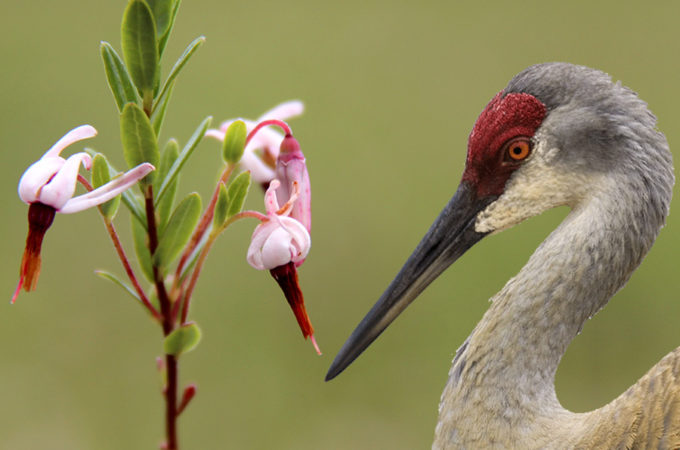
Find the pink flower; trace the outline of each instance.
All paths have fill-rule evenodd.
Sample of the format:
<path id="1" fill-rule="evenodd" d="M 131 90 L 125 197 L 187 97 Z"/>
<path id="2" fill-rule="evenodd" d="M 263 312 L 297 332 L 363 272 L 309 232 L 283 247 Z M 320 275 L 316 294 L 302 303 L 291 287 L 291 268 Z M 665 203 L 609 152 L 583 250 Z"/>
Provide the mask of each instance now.
<path id="1" fill-rule="evenodd" d="M 281 185 L 278 179 L 273 179 L 265 195 L 266 215 L 253 233 L 247 255 L 247 261 L 255 268 L 259 270 L 268 270 L 280 286 L 295 316 L 304 338 L 309 337 L 318 354 L 322 354 L 314 337 L 314 331 L 306 311 L 303 295 L 299 285 L 296 264 L 302 262 L 307 255 L 311 246 L 311 239 L 306 227 L 296 219 L 289 216 L 299 198 L 299 187 L 297 182 L 293 183 L 290 196 L 285 204 L 280 208 L 277 199 L 277 190 Z"/>
<path id="2" fill-rule="evenodd" d="M 97 132 L 91 125 L 83 125 L 70 131 L 56 143 L 36 162 L 26 170 L 19 181 L 18 192 L 20 199 L 29 205 L 29 230 L 20 271 L 20 281 L 11 300 L 13 304 L 22 286 L 27 292 L 35 289 L 41 266 L 40 250 L 44 234 L 51 225 L 57 212 L 68 214 L 78 212 L 101 204 L 115 197 L 133 185 L 155 168 L 150 163 L 143 163 L 95 190 L 79 196 L 74 197 L 80 163 L 89 171 L 92 163 L 91 157 L 83 152 L 74 154 L 66 160 L 59 155 L 66 147 L 78 141 L 96 136 Z"/>
<path id="3" fill-rule="evenodd" d="M 275 178 L 275 164 L 279 154 L 279 149 L 284 137 L 281 133 L 273 129 L 267 128 L 257 133 L 246 147 L 242 158 L 239 164 L 243 170 L 250 170 L 252 178 L 257 182 L 265 185 Z M 255 121 L 243 119 L 248 133 L 261 121 L 271 119 L 286 120 L 301 115 L 305 109 L 301 101 L 289 101 L 281 104 L 264 113 Z M 227 129 L 235 119 L 223 122 L 219 129 L 211 129 L 206 132 L 206 136 L 212 137 L 220 141 L 224 140 Z"/>
<path id="4" fill-rule="evenodd" d="M 305 158 L 300 149 L 299 142 L 290 134 L 285 136 L 281 143 L 279 155 L 277 159 L 276 170 L 276 177 L 282 182 L 282 188 L 277 191 L 277 197 L 280 203 L 285 203 L 291 198 L 293 190 L 293 186 L 297 185 L 299 189 L 299 193 L 291 211 L 290 216 L 301 222 L 310 233 L 311 231 L 311 187 Z"/>
<path id="5" fill-rule="evenodd" d="M 281 209 L 277 200 L 276 190 L 280 187 L 280 182 L 273 179 L 265 195 L 265 204 L 267 215 L 267 219 L 257 226 L 253 233 L 247 255 L 247 260 L 251 266 L 259 270 L 270 270 L 291 262 L 295 263 L 304 259 L 307 255 L 311 246 L 311 239 L 309 233 L 302 223 L 292 217 L 288 217 L 297 198 L 296 193 Z"/>

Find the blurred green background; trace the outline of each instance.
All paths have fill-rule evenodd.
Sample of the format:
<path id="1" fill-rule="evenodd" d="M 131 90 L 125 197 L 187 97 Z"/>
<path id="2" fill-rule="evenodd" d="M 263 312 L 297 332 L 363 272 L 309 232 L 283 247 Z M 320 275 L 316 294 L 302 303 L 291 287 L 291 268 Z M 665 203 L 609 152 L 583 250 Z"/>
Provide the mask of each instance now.
<path id="1" fill-rule="evenodd" d="M 453 354 L 489 305 L 487 301 L 521 267 L 533 250 L 568 212 L 557 209 L 480 243 L 435 283 L 354 365 L 333 382 L 323 383 L 325 372 L 342 343 L 387 285 L 456 188 L 463 166 L 468 132 L 484 105 L 513 75 L 532 63 L 560 60 L 600 68 L 637 91 L 657 115 L 678 160 L 680 55 L 679 2 L 543 2 L 345 1 L 237 2 L 184 0 L 166 55 L 165 72 L 190 40 L 203 33 L 208 40 L 180 76 L 162 135 L 185 141 L 205 115 L 214 115 L 214 124 L 237 115 L 252 118 L 281 101 L 298 97 L 306 102 L 307 114 L 292 124 L 306 154 L 312 177 L 314 205 L 313 249 L 301 272 L 301 282 L 323 356 L 318 358 L 301 335 L 281 294 L 269 274 L 251 269 L 244 260 L 254 222 L 239 222 L 216 244 L 195 294 L 192 315 L 205 332 L 201 346 L 181 359 L 181 380 L 198 383 L 199 393 L 179 422 L 184 449 L 409 449 L 430 447 L 439 399 Z M 161 350 L 160 332 L 138 305 L 92 272 L 96 267 L 122 272 L 96 212 L 57 217 L 43 248 L 43 271 L 36 293 L 24 294 L 10 307 L 26 232 L 26 206 L 17 199 L 16 186 L 22 171 L 71 127 L 90 122 L 100 133 L 90 144 L 122 167 L 116 107 L 105 80 L 98 49 L 100 40 L 108 40 L 119 50 L 119 25 L 125 1 L 90 2 L 66 1 L 4 2 L 0 5 L 0 145 L 3 157 L 0 187 L 3 208 L 0 283 L 7 301 L 0 301 L 0 449 L 156 449 L 162 437 L 160 382 L 154 360 Z M 667 225 L 649 256 L 624 290 L 588 324 L 569 349 L 557 374 L 557 392 L 564 406 L 580 412 L 596 408 L 616 397 L 680 342 L 680 280 L 676 263 L 680 249 L 680 208 L 677 198 Z M 218 174 L 219 145 L 206 140 L 188 163 L 180 189 L 208 194 Z M 127 211 L 116 218 L 131 254 Z M 247 206 L 263 210 L 261 193 L 254 188 Z"/>

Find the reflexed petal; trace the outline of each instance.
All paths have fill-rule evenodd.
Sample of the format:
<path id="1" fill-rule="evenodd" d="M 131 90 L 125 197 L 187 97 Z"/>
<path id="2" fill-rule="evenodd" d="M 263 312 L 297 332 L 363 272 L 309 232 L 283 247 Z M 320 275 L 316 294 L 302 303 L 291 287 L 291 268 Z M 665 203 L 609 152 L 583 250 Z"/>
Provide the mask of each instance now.
<path id="1" fill-rule="evenodd" d="M 298 182 L 299 190 L 298 197 L 293 206 L 289 215 L 299 221 L 306 227 L 308 231 L 311 231 L 311 188 L 308 171 L 307 171 L 304 159 L 300 160 L 295 159 L 285 163 L 280 162 L 277 164 L 276 177 L 281 180 L 282 184 L 281 188 L 277 192 L 277 198 L 280 203 L 287 202 L 290 198 L 292 191 L 292 186 L 294 182 Z"/>
<path id="2" fill-rule="evenodd" d="M 89 125 L 82 125 L 70 131 L 60 139 L 47 151 L 43 157 L 54 157 L 59 156 L 60 152 L 68 146 L 83 139 L 91 138 L 97 135 L 97 130 L 93 127 Z"/>
<path id="3" fill-rule="evenodd" d="M 87 167 L 91 166 L 91 157 L 86 153 L 78 153 L 69 157 L 61 168 L 48 184 L 43 186 L 39 194 L 38 199 L 43 204 L 51 206 L 59 211 L 74 194 L 76 185 L 79 167 L 81 162 Z"/>
<path id="4" fill-rule="evenodd" d="M 266 213 L 270 216 L 275 216 L 277 211 L 279 210 L 279 204 L 277 200 L 276 191 L 280 186 L 279 180 L 274 179 L 276 180 L 272 180 L 265 194 L 265 207 Z"/>
<path id="5" fill-rule="evenodd" d="M 244 170 L 248 170 L 251 172 L 251 176 L 254 181 L 260 184 L 270 182 L 275 176 L 274 170 L 270 168 L 267 164 L 252 151 L 245 151 L 238 165 Z"/>
<path id="6" fill-rule="evenodd" d="M 36 202 L 41 188 L 61 169 L 65 162 L 64 158 L 58 157 L 44 157 L 31 165 L 23 174 L 19 182 L 18 189 L 18 193 L 21 200 L 28 204 Z"/>
<path id="7" fill-rule="evenodd" d="M 216 129 L 208 129 L 205 134 L 206 137 L 211 137 L 220 141 L 224 141 L 226 133 L 223 131 Z"/>
<path id="8" fill-rule="evenodd" d="M 58 211 L 65 214 L 78 212 L 101 204 L 113 198 L 129 188 L 143 178 L 150 172 L 154 170 L 154 166 L 149 163 L 143 163 L 130 170 L 121 176 L 113 179 L 109 182 L 92 191 L 77 197 L 71 199 Z"/>
<path id="9" fill-rule="evenodd" d="M 246 125 L 247 132 L 250 132 L 257 124 L 257 123 L 251 120 L 240 118 L 236 118 L 238 119 L 230 119 L 221 123 L 220 126 L 219 130 L 226 133 L 226 132 L 228 128 L 235 120 L 239 120 L 243 121 Z"/>
<path id="10" fill-rule="evenodd" d="M 258 122 L 268 119 L 273 119 L 286 120 L 301 115 L 304 111 L 304 104 L 298 100 L 292 100 L 279 104 L 263 114 L 258 118 Z"/>

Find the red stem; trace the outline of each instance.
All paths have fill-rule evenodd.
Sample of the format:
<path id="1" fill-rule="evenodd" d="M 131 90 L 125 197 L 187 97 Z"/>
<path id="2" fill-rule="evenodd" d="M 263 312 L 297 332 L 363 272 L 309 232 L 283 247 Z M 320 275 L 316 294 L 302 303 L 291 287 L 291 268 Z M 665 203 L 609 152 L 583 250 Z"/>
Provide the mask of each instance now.
<path id="1" fill-rule="evenodd" d="M 283 130 L 286 135 L 292 135 L 292 131 L 290 127 L 286 122 L 276 119 L 269 119 L 261 122 L 257 124 L 257 125 L 247 136 L 245 145 L 247 146 L 250 141 L 255 134 L 262 128 L 270 125 L 274 125 L 278 126 Z"/>
<path id="2" fill-rule="evenodd" d="M 127 275 L 133 286 L 139 296 L 142 303 L 157 320 L 162 320 L 162 316 L 151 303 L 139 283 L 126 255 L 119 237 L 112 221 L 105 217 L 100 206 L 98 208 L 104 220 L 105 226 Z M 94 189 L 87 180 L 79 174 L 78 176 L 78 180 L 88 191 L 92 191 Z"/>
<path id="3" fill-rule="evenodd" d="M 182 271 L 189 258 L 200 242 L 208 228 L 213 217 L 215 207 L 219 194 L 221 184 L 226 182 L 233 172 L 234 166 L 228 163 L 220 178 L 212 195 L 211 200 L 204 213 L 190 241 L 182 255 L 176 269 L 175 276 L 173 283 L 173 293 L 180 279 Z"/>
<path id="4" fill-rule="evenodd" d="M 167 450 L 178 450 L 177 425 L 177 419 L 178 363 L 175 355 L 165 354 L 166 365 L 167 384 L 164 391 L 166 402 L 166 412 L 165 416 L 167 441 L 166 446 Z M 173 331 L 175 323 L 172 317 L 172 303 L 167 293 L 162 273 L 157 265 L 153 263 L 153 271 L 156 289 L 163 320 L 163 332 L 165 337 Z M 145 198 L 150 254 L 154 254 L 158 246 L 158 240 L 152 187 L 148 186 Z"/>

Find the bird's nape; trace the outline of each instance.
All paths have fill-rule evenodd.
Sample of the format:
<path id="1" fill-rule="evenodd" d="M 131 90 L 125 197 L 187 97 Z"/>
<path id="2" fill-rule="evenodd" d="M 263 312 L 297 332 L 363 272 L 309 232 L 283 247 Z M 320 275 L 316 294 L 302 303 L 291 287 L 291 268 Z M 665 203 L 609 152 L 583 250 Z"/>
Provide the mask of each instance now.
<path id="1" fill-rule="evenodd" d="M 326 376 L 326 381 L 333 379 L 358 357 L 421 292 L 448 267 L 488 233 L 475 232 L 475 220 L 478 213 L 495 200 L 496 196 L 478 197 L 475 187 L 463 180 L 452 198 L 431 226 L 429 230 L 387 289 L 350 336 L 334 360 Z"/>

